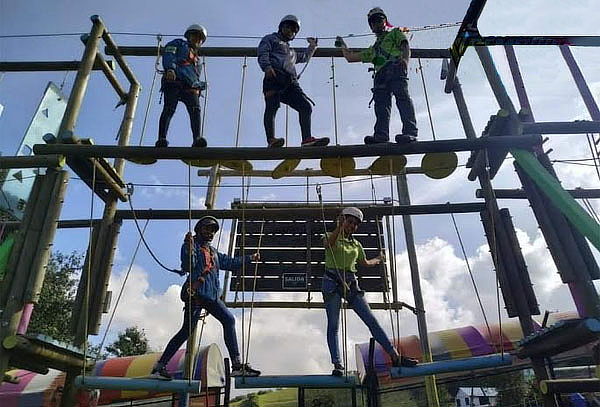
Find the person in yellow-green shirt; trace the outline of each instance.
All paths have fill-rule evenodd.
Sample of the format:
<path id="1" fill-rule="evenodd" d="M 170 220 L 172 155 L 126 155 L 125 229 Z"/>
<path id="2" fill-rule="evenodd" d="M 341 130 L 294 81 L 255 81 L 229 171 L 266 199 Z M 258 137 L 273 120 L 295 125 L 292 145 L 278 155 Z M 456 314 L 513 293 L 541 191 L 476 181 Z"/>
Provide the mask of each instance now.
<path id="1" fill-rule="evenodd" d="M 327 341 L 332 363 L 334 367 L 332 374 L 339 377 L 344 374 L 344 367 L 340 359 L 339 344 L 339 317 L 341 306 L 341 298 L 345 299 L 362 321 L 366 324 L 374 338 L 390 356 L 393 366 L 413 366 L 417 364 L 416 360 L 399 355 L 381 326 L 373 314 L 358 284 L 356 265 L 371 267 L 382 263 L 386 260 L 383 254 L 371 259 L 367 259 L 362 245 L 353 236 L 363 219 L 363 213 L 357 207 L 349 207 L 344 209 L 338 219 L 336 228 L 324 236 L 325 256 L 325 271 L 322 281 L 322 291 L 327 317 Z"/>
<path id="2" fill-rule="evenodd" d="M 342 38 L 337 36 L 336 45 L 342 48 L 343 55 L 348 62 L 373 63 L 374 76 L 373 97 L 375 108 L 376 122 L 374 128 L 374 134 L 364 137 L 365 144 L 385 143 L 389 141 L 389 124 L 391 113 L 391 98 L 393 94 L 403 123 L 402 134 L 396 135 L 395 140 L 399 143 L 407 143 L 417 140 L 418 132 L 414 106 L 408 90 L 408 68 L 410 57 L 410 48 L 407 37 L 401 28 L 390 28 L 386 15 L 381 8 L 375 7 L 368 12 L 368 22 L 371 29 L 376 35 L 377 39 L 373 45 L 362 52 L 356 52 L 350 51 Z"/>

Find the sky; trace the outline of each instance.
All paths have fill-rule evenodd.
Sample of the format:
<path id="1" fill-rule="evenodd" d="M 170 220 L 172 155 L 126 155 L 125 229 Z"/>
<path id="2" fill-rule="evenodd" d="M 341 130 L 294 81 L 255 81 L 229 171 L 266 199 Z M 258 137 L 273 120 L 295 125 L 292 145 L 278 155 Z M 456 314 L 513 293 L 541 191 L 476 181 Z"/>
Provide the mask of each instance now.
<path id="1" fill-rule="evenodd" d="M 326 37 L 367 33 L 366 12 L 373 6 L 382 6 L 392 24 L 416 28 L 461 21 L 469 1 L 426 0 L 415 2 L 380 1 L 376 3 L 335 0 L 312 0 L 300 2 L 247 1 L 159 2 L 154 0 L 110 2 L 56 0 L 50 7 L 43 1 L 12 2 L 0 0 L 0 35 L 88 32 L 91 26 L 89 16 L 99 14 L 111 32 L 148 33 L 147 37 L 113 34 L 118 45 L 156 45 L 155 34 L 180 34 L 192 23 L 204 24 L 210 33 L 206 46 L 257 46 L 258 39 L 217 39 L 210 35 L 262 36 L 275 30 L 281 16 L 294 12 L 303 21 L 300 36 Z M 413 216 L 413 221 L 428 326 L 431 331 L 482 323 L 482 319 L 450 215 Z M 267 374 L 326 373 L 330 368 L 325 336 L 325 314 L 323 310 L 254 310 L 250 361 Z M 179 294 L 182 278 L 160 269 L 143 248 L 137 255 L 108 336 L 134 324 L 144 329 L 154 350 L 162 350 L 173 333 L 179 329 L 182 316 Z M 483 35 L 551 34 L 600 35 L 597 18 L 600 0 L 569 2 L 551 0 L 489 2 L 478 24 Z M 516 52 L 537 121 L 566 121 L 590 119 L 557 47 L 517 47 Z M 75 74 L 55 73 L 6 73 L 0 82 L 0 102 L 5 108 L 0 118 L 0 152 L 11 156 L 17 148 L 48 81 L 64 85 L 64 92 L 69 93 Z M 567 289 L 560 280 L 532 213 L 525 201 L 501 201 L 511 212 L 541 310 L 566 311 L 575 309 Z M 239 58 L 210 58 L 206 63 L 209 88 L 206 113 L 205 134 L 210 146 L 235 146 L 243 61 Z M 369 107 L 371 80 L 365 64 L 349 64 L 340 59 L 335 61 L 338 144 L 357 144 L 372 131 L 373 111 Z M 148 168 L 127 164 L 124 178 L 137 184 L 132 202 L 135 208 L 186 209 L 188 205 L 188 168 L 182 163 L 162 161 Z M 94 139 L 96 144 L 114 144 L 123 109 L 113 109 L 118 99 L 101 73 L 93 73 L 76 128 L 76 136 Z M 468 259 L 489 319 L 497 322 L 495 275 L 478 214 L 456 215 Z M 77 35 L 36 38 L 0 38 L 0 61 L 77 60 L 84 50 Z M 308 66 L 300 84 L 316 104 L 313 114 L 313 134 L 335 139 L 333 116 L 331 60 L 315 58 Z M 439 60 L 422 60 L 422 65 L 437 139 L 463 138 L 464 134 L 452 96 L 444 93 Z M 431 180 L 421 175 L 409 175 L 411 200 L 414 204 L 476 201 L 475 194 L 478 184 L 466 180 L 467 170 L 461 166 L 445 180 Z M 477 135 L 498 108 L 474 51 L 467 50 L 458 73 Z M 150 92 L 154 69 L 154 57 L 126 57 L 142 86 L 131 144 L 140 143 L 145 109 L 149 112 L 142 145 L 154 145 L 160 111 L 159 94 Z M 261 74 L 255 59 L 248 59 L 238 143 L 244 146 L 263 146 Z M 156 221 L 150 223 L 145 236 L 161 262 L 178 268 L 179 249 L 188 221 Z M 304 179 L 252 179 L 248 200 L 278 202 L 306 197 Z M 121 231 L 110 287 L 115 293 L 120 289 L 139 238 L 133 223 L 126 222 Z M 580 160 L 592 157 L 585 136 L 551 136 L 545 147 L 552 160 Z M 555 163 L 555 168 L 565 188 L 600 188 L 600 180 L 589 160 L 575 164 Z M 411 60 L 409 81 L 422 141 L 433 139 L 417 60 Z M 62 219 L 85 219 L 90 217 L 91 193 L 79 180 L 70 181 L 62 214 Z M 573 52 L 597 101 L 600 93 L 600 54 L 597 48 L 573 48 Z M 409 268 L 400 219 L 396 218 L 396 254 L 400 299 L 413 304 Z M 457 27 L 412 32 L 412 48 L 444 48 L 450 45 Z M 168 137 L 173 147 L 192 144 L 186 111 L 181 105 L 172 121 Z M 58 230 L 54 248 L 63 251 L 85 251 L 88 230 Z M 344 179 L 344 203 L 372 198 L 369 179 L 356 178 Z M 217 208 L 226 208 L 241 194 L 240 179 L 224 179 L 217 201 Z M 315 182 L 322 182 L 324 199 L 340 202 L 338 180 L 326 178 L 311 180 L 310 200 L 316 202 Z M 518 105 L 503 49 L 491 48 L 494 60 L 514 103 Z M 368 330 L 353 314 L 349 314 L 348 346 L 368 341 Z M 493 182 L 496 188 L 520 188 L 509 158 Z M 206 178 L 192 177 L 192 208 L 204 208 Z M 216 320 L 208 318 L 202 342 L 217 342 L 225 353 L 221 329 Z M 407 311 L 401 311 L 401 336 L 416 334 L 416 319 Z M 377 199 L 398 194 L 386 178 L 374 181 Z M 299 145 L 300 135 L 295 112 L 289 112 L 289 145 Z M 349 46 L 368 46 L 373 37 L 348 38 Z M 262 299 L 305 299 L 305 294 L 265 295 Z M 285 135 L 285 110 L 279 110 L 277 132 Z M 391 122 L 392 135 L 402 128 L 396 111 Z M 226 250 L 229 225 L 226 221 L 220 247 Z M 256 162 L 255 169 L 273 168 L 277 162 Z M 300 168 L 318 168 L 317 160 L 302 161 Z M 375 312 L 389 333 L 390 329 L 385 312 Z M 421 157 L 409 156 L 408 165 L 418 167 Z M 103 209 L 95 198 L 94 217 L 100 217 Z M 366 167 L 372 159 L 359 159 L 357 167 Z M 320 40 L 320 46 L 333 46 L 333 40 Z M 241 311 L 235 311 L 241 337 Z M 459 164 L 465 164 L 468 155 L 460 153 Z M 307 43 L 301 38 L 292 43 L 299 47 Z M 591 203 L 600 212 L 598 201 Z"/>

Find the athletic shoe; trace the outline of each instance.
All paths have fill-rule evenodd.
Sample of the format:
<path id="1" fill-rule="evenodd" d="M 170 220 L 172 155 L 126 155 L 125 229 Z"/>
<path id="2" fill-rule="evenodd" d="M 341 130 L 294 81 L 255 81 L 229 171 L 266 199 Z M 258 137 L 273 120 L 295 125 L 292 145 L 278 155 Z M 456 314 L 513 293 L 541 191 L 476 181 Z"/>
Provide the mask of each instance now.
<path id="1" fill-rule="evenodd" d="M 207 142 L 205 138 L 201 137 L 194 139 L 192 146 L 192 147 L 196 147 L 203 148 L 207 146 Z"/>
<path id="2" fill-rule="evenodd" d="M 169 144 L 166 138 L 160 138 L 156 141 L 155 146 L 156 147 L 168 147 Z"/>
<path id="3" fill-rule="evenodd" d="M 408 357 L 400 356 L 400 357 L 393 361 L 392 360 L 392 365 L 395 367 L 413 367 L 417 365 L 418 364 L 418 360 L 417 359 Z"/>
<path id="4" fill-rule="evenodd" d="M 334 364 L 334 368 L 332 371 L 332 375 L 335 376 L 342 376 L 344 375 L 345 367 L 340 363 L 336 363 Z"/>
<path id="5" fill-rule="evenodd" d="M 236 364 L 232 366 L 231 377 L 240 377 L 238 376 L 254 377 L 258 376 L 262 373 L 261 372 L 251 367 L 250 364 Z"/>
<path id="6" fill-rule="evenodd" d="M 278 138 L 274 137 L 268 140 L 268 147 L 271 148 L 276 148 L 283 147 L 285 142 L 285 139 L 283 138 Z"/>
<path id="7" fill-rule="evenodd" d="M 373 144 L 385 143 L 389 142 L 389 140 L 374 136 L 365 136 L 364 141 L 364 143 L 368 145 Z"/>
<path id="8" fill-rule="evenodd" d="M 395 141 L 400 144 L 406 144 L 417 141 L 417 136 L 415 135 L 411 135 L 399 134 L 395 136 Z"/>
<path id="9" fill-rule="evenodd" d="M 160 366 L 162 367 L 154 367 L 150 375 L 151 378 L 154 378 L 162 380 L 172 380 L 172 377 L 168 372 L 165 366 Z"/>
<path id="10" fill-rule="evenodd" d="M 309 146 L 325 146 L 329 144 L 330 140 L 329 138 L 325 137 L 321 138 L 317 138 L 311 137 L 310 138 L 303 140 L 301 144 L 302 147 Z"/>

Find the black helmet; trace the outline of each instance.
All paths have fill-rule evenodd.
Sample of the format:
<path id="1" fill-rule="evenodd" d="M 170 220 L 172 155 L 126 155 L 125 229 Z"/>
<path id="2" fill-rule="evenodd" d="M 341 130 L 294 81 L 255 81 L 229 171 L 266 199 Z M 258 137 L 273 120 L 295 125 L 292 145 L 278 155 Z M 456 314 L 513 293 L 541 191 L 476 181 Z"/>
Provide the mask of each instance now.
<path id="1" fill-rule="evenodd" d="M 199 219 L 194 228 L 195 233 L 199 233 L 200 228 L 204 226 L 214 226 L 216 230 L 214 231 L 218 231 L 220 227 L 218 221 L 215 217 L 207 215 Z"/>

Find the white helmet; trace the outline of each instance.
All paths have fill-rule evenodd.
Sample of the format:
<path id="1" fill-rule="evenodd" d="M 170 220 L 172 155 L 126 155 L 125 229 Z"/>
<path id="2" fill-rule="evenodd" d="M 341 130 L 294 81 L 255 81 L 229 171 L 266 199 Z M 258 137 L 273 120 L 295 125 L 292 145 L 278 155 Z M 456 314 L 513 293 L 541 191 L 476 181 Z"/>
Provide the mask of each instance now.
<path id="1" fill-rule="evenodd" d="M 186 30 L 183 36 L 187 38 L 188 34 L 192 32 L 198 32 L 202 34 L 205 40 L 207 37 L 207 32 L 206 28 L 201 25 L 197 24 L 191 24 Z"/>
<path id="2" fill-rule="evenodd" d="M 285 15 L 281 20 L 279 24 L 280 28 L 284 22 L 291 22 L 295 23 L 298 27 L 298 30 L 300 30 L 301 24 L 300 20 L 294 15 Z"/>
<path id="3" fill-rule="evenodd" d="M 374 7 L 369 11 L 367 15 L 369 21 L 373 16 L 378 15 L 383 15 L 387 20 L 387 17 L 384 11 L 379 7 Z"/>
<path id="4" fill-rule="evenodd" d="M 342 215 L 348 215 L 352 216 L 356 218 L 361 222 L 363 221 L 363 214 L 361 210 L 355 207 L 347 207 L 342 211 Z"/>

